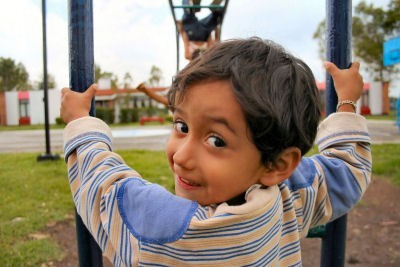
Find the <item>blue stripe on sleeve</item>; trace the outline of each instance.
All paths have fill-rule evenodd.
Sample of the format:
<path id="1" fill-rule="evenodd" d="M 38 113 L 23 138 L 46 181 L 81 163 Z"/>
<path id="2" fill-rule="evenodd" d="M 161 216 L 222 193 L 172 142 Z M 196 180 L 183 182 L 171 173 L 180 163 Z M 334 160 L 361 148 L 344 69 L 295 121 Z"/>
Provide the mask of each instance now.
<path id="1" fill-rule="evenodd" d="M 358 201 L 362 195 L 362 191 L 354 175 L 351 171 L 345 164 L 342 160 L 338 159 L 326 158 L 319 155 L 314 158 L 320 163 L 324 173 L 327 185 L 328 193 L 330 201 L 332 208 L 332 215 L 331 221 L 347 213 Z"/>
<path id="2" fill-rule="evenodd" d="M 65 153 L 64 159 L 65 159 L 66 163 L 68 158 L 79 146 L 82 150 L 82 146 L 89 143 L 94 142 L 102 142 L 106 144 L 109 148 L 111 151 L 111 139 L 105 134 L 97 132 L 86 132 L 88 133 L 81 134 L 68 141 L 65 145 L 64 149 Z"/>

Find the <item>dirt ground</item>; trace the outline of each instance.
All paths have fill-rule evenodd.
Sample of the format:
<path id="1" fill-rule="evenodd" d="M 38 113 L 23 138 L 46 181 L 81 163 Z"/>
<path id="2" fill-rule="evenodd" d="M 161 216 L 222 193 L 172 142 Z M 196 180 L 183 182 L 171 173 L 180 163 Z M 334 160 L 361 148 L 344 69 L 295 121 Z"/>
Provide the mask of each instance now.
<path id="1" fill-rule="evenodd" d="M 369 188 L 360 204 L 348 214 L 347 231 L 346 256 L 346 266 L 365 267 L 400 267 L 400 186 L 393 186 L 384 179 L 375 177 L 372 184 Z M 74 218 L 49 226 L 47 232 L 51 237 L 59 242 L 60 246 L 64 249 L 65 255 L 64 259 L 60 262 L 54 262 L 43 264 L 42 267 L 49 266 L 72 267 L 78 266 L 78 262 L 76 238 Z M 304 239 L 302 243 L 303 266 L 308 267 L 319 266 L 320 252 L 321 243 L 320 239 Z M 102 262 L 104 267 L 112 266 L 106 259 Z"/>

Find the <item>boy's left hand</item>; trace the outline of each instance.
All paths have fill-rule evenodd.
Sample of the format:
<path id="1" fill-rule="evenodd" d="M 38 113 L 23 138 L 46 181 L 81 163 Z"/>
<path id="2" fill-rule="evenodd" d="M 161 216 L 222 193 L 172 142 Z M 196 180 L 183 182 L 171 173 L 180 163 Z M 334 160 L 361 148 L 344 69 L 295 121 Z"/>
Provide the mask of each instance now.
<path id="1" fill-rule="evenodd" d="M 61 117 L 66 124 L 76 119 L 83 117 L 88 116 L 91 106 L 92 99 L 95 95 L 96 90 L 98 85 L 92 84 L 86 91 L 82 93 L 78 92 L 75 92 L 68 88 L 63 88 L 61 91 L 61 106 L 60 113 Z"/>
<path id="2" fill-rule="evenodd" d="M 360 97 L 362 93 L 363 89 L 363 79 L 359 72 L 360 64 L 359 62 L 353 62 L 349 69 L 339 69 L 334 63 L 330 62 L 325 62 L 324 64 L 326 69 L 332 77 L 334 82 L 335 88 L 339 102 L 343 100 L 350 100 L 356 102 Z"/>

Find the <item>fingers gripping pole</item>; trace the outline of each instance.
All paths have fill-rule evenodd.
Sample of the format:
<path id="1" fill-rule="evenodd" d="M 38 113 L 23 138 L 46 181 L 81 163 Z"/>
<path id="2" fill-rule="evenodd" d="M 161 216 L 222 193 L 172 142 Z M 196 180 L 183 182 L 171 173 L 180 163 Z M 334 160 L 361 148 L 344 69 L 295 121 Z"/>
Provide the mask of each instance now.
<path id="1" fill-rule="evenodd" d="M 94 81 L 94 67 L 93 32 L 93 9 L 92 0 L 69 0 L 69 48 L 70 82 L 70 88 L 75 91 L 84 92 Z M 78 245 L 79 263 L 80 267 L 87 266 L 102 266 L 102 254 L 100 249 L 91 235 L 84 225 L 80 216 L 76 212 L 76 228 Z M 95 115 L 94 102 L 93 98 L 90 113 L 91 117 Z"/>

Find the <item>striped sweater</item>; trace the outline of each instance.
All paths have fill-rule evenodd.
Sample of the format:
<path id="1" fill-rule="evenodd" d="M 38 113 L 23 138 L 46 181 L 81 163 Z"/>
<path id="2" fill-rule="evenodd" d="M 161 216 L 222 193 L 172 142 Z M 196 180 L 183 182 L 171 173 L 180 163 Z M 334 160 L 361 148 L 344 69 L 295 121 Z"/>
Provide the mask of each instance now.
<path id="1" fill-rule="evenodd" d="M 226 203 L 213 206 L 201 206 L 195 202 L 175 196 L 160 186 L 152 184 L 141 178 L 139 174 L 125 164 L 122 158 L 111 150 L 111 132 L 108 126 L 96 118 L 86 117 L 73 121 L 65 127 L 64 136 L 65 158 L 67 162 L 70 186 L 77 211 L 107 257 L 117 266 L 301 266 L 300 238 L 305 237 L 310 227 L 326 223 L 339 217 L 348 212 L 357 202 L 365 191 L 371 179 L 371 165 L 370 140 L 364 117 L 351 113 L 337 113 L 330 116 L 322 122 L 318 130 L 317 143 L 321 154 L 310 157 L 304 157 L 296 170 L 285 182 L 267 189 L 255 184 L 247 190 L 245 203 L 238 206 L 231 206 Z"/>

